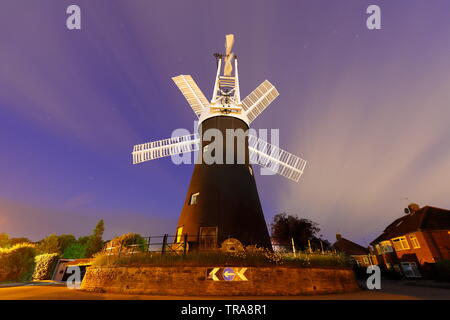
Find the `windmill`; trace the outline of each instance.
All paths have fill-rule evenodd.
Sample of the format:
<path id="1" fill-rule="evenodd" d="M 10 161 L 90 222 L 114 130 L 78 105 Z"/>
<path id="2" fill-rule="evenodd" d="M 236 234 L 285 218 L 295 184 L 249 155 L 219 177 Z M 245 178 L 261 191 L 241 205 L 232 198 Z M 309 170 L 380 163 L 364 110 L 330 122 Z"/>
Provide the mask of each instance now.
<path id="1" fill-rule="evenodd" d="M 231 238 L 236 239 L 245 245 L 256 245 L 262 247 L 271 248 L 270 239 L 259 198 L 255 181 L 252 164 L 258 164 L 297 183 L 306 165 L 306 161 L 271 144 L 254 135 L 248 134 L 249 126 L 279 94 L 275 87 L 267 79 L 245 98 L 241 100 L 240 96 L 238 70 L 238 60 L 232 51 L 235 36 L 226 34 L 226 54 L 214 54 L 217 61 L 217 70 L 212 98 L 209 102 L 190 75 L 180 75 L 172 78 L 199 119 L 199 133 L 136 145 L 133 150 L 133 164 L 198 150 L 200 160 L 196 163 L 178 223 L 174 242 L 182 242 L 186 236 L 191 248 L 206 249 L 214 248 L 225 240 Z M 231 164 L 223 162 L 208 163 L 200 156 L 213 150 L 207 150 L 211 139 L 205 139 L 205 133 L 211 129 L 219 130 L 224 138 L 223 146 L 228 146 L 231 138 L 235 141 L 236 137 L 227 137 L 226 130 L 245 131 L 244 158 Z M 229 151 L 224 147 L 222 154 L 224 158 Z"/>

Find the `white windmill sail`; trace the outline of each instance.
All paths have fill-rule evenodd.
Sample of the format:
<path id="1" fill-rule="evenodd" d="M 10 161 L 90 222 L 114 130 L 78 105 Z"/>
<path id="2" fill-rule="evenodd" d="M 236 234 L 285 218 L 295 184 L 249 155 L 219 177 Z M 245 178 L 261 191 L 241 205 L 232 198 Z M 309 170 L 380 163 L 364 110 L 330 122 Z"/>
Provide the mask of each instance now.
<path id="1" fill-rule="evenodd" d="M 226 54 L 225 58 L 224 75 L 227 76 L 231 76 L 232 70 L 232 64 L 231 62 L 234 55 L 232 52 L 232 50 L 234 43 L 234 36 L 233 34 L 230 34 L 226 35 L 226 44 L 225 42 Z"/>
<path id="2" fill-rule="evenodd" d="M 250 162 L 254 164 L 258 164 L 271 170 L 276 173 L 281 175 L 296 182 L 298 182 L 303 172 L 306 165 L 306 161 L 296 156 L 252 135 L 248 135 L 249 147 L 249 154 Z"/>
<path id="3" fill-rule="evenodd" d="M 199 117 L 205 108 L 209 106 L 209 103 L 205 96 L 193 79 L 190 75 L 180 75 L 172 78 L 172 79 L 185 97 L 195 114 Z"/>
<path id="4" fill-rule="evenodd" d="M 274 99 L 278 97 L 279 93 L 275 87 L 267 80 L 266 80 L 261 84 L 242 101 L 242 106 L 245 111 L 250 122 L 257 118 L 264 110 Z"/>
<path id="5" fill-rule="evenodd" d="M 133 164 L 137 164 L 143 162 L 148 161 L 159 158 L 171 156 L 177 154 L 185 153 L 199 150 L 199 138 L 197 134 L 188 135 L 176 137 L 137 145 L 134 146 L 132 154 L 133 156 Z"/>

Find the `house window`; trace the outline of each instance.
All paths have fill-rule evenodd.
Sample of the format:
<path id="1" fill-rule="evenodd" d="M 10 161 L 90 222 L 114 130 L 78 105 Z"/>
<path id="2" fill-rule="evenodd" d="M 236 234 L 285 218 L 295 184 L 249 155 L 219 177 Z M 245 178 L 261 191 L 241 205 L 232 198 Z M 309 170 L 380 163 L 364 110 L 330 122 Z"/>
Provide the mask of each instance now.
<path id="1" fill-rule="evenodd" d="M 177 228 L 176 239 L 176 243 L 180 243 L 182 238 L 183 228 L 183 226 Z"/>
<path id="2" fill-rule="evenodd" d="M 375 245 L 375 247 L 377 254 L 381 255 L 382 253 L 382 249 L 381 251 L 380 245 L 376 244 L 378 245 Z"/>
<path id="3" fill-rule="evenodd" d="M 367 256 L 364 256 L 363 259 L 364 262 L 367 266 L 369 264 L 369 260 Z"/>
<path id="4" fill-rule="evenodd" d="M 400 241 L 400 239 L 394 239 L 393 240 L 392 239 L 393 245 L 396 251 L 398 251 L 402 250 L 402 245 Z"/>
<path id="5" fill-rule="evenodd" d="M 418 240 L 416 236 L 414 234 L 409 236 L 410 238 L 410 240 L 414 249 L 420 248 L 420 245 Z"/>
<path id="6" fill-rule="evenodd" d="M 406 238 L 407 237 L 400 237 L 400 240 L 402 244 L 404 250 L 405 249 L 410 249 L 409 243 L 408 242 Z"/>
<path id="7" fill-rule="evenodd" d="M 401 266 L 404 274 L 407 278 L 414 278 L 421 277 L 421 275 L 419 271 L 415 262 L 401 262 Z"/>
<path id="8" fill-rule="evenodd" d="M 391 242 L 389 241 L 384 241 L 380 243 L 381 247 L 382 254 L 383 253 L 388 253 L 393 252 L 393 247 L 392 249 Z"/>
<path id="9" fill-rule="evenodd" d="M 405 250 L 410 249 L 410 247 L 405 236 L 401 237 L 400 237 L 392 239 L 393 244 L 396 251 Z"/>
<path id="10" fill-rule="evenodd" d="M 198 198 L 200 193 L 198 192 L 193 194 L 192 193 L 189 204 L 192 205 L 194 205 L 198 203 Z"/>

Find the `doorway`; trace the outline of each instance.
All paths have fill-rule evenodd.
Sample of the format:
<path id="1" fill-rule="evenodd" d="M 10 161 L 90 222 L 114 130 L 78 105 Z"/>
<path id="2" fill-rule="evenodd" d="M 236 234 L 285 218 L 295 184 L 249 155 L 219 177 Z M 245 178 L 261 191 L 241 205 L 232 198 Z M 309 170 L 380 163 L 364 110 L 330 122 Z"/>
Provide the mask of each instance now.
<path id="1" fill-rule="evenodd" d="M 216 227 L 200 227 L 199 234 L 199 250 L 215 250 L 217 247 L 217 240 L 218 228 Z"/>

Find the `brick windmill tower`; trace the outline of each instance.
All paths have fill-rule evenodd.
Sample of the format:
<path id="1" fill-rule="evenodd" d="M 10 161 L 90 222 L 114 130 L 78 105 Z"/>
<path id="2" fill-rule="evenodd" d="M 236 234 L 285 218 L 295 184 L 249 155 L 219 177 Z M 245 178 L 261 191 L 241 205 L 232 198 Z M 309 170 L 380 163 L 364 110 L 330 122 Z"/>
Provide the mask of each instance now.
<path id="1" fill-rule="evenodd" d="M 304 171 L 306 161 L 248 133 L 249 126 L 279 94 L 275 87 L 267 79 L 242 101 L 240 97 L 237 56 L 232 53 L 234 35 L 226 35 L 226 54 L 215 54 L 217 61 L 217 71 L 212 98 L 209 102 L 190 75 L 182 75 L 172 78 L 199 119 L 199 134 L 175 137 L 134 146 L 133 153 L 133 164 L 164 157 L 198 151 L 198 156 L 178 223 L 175 242 L 181 242 L 186 234 L 191 248 L 206 249 L 215 248 L 228 238 L 238 239 L 242 244 L 271 248 L 271 244 L 256 186 L 252 164 L 257 164 L 297 182 Z"/>

